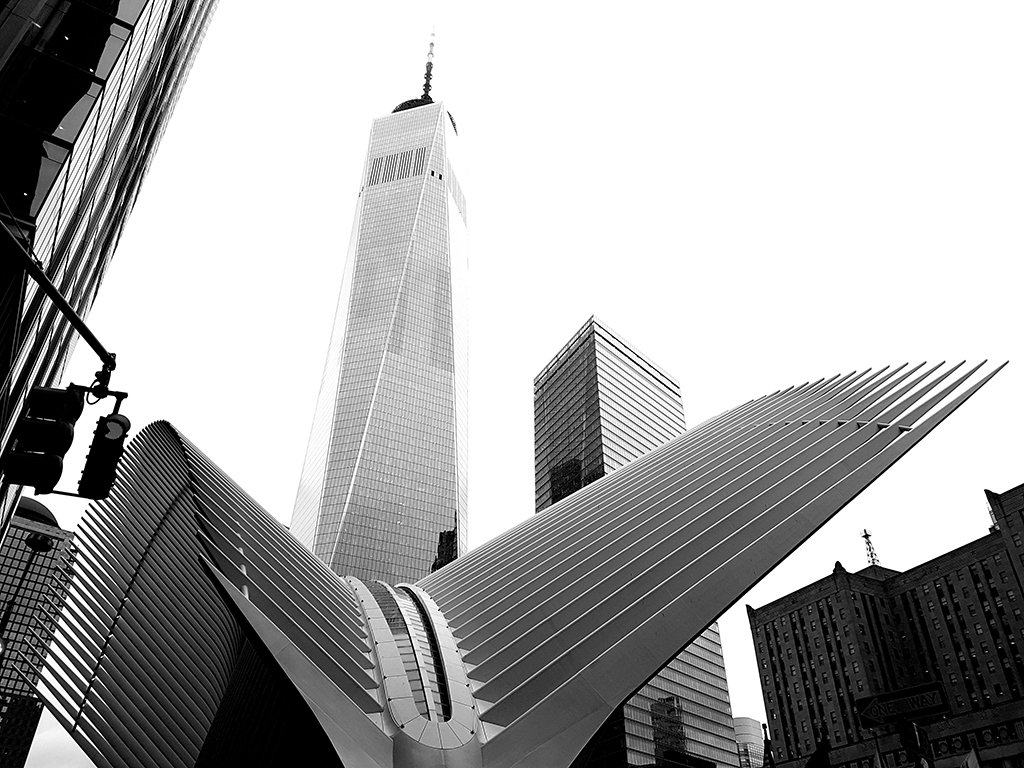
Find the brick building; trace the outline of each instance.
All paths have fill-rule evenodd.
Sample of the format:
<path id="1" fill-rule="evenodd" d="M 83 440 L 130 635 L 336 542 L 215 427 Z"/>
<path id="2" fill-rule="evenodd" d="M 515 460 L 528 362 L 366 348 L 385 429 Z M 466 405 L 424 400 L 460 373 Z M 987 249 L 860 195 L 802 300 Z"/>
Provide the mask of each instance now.
<path id="1" fill-rule="evenodd" d="M 1001 494 L 986 491 L 993 523 L 987 535 L 902 573 L 875 564 L 852 574 L 837 562 L 832 574 L 759 609 L 748 608 L 775 757 L 779 768 L 804 764 L 819 741 L 827 738 L 831 744 L 830 761 L 835 768 L 873 768 L 877 744 L 884 768 L 909 764 L 910 760 L 893 724 L 869 729 L 857 716 L 857 701 L 922 685 L 941 686 L 945 701 L 945 712 L 915 718 L 928 738 L 938 768 L 961 764 L 974 747 L 984 768 L 1024 766 L 1024 661 L 1019 647 L 1024 637 L 1024 489 L 1023 485 Z"/>

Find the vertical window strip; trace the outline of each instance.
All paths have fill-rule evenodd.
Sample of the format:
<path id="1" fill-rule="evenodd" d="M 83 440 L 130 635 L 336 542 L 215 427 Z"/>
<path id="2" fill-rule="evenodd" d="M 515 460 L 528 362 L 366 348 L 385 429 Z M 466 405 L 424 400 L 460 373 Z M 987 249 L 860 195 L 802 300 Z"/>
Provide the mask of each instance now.
<path id="1" fill-rule="evenodd" d="M 422 175 L 426 169 L 427 146 L 415 149 L 379 156 L 371 159 L 367 177 L 366 186 L 370 186 L 404 179 L 414 176 Z"/>

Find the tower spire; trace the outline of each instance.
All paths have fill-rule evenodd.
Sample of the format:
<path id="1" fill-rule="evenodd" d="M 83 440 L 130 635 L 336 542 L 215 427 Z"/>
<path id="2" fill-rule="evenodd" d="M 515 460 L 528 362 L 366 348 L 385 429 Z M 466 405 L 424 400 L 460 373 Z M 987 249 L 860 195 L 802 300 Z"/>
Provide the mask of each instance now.
<path id="1" fill-rule="evenodd" d="M 427 57 L 422 99 L 428 103 L 433 101 L 430 96 L 433 62 L 434 52 L 434 40 L 435 34 L 432 30 Z"/>
<path id="2" fill-rule="evenodd" d="M 866 529 L 862 532 L 862 538 L 864 538 L 866 546 L 868 560 L 870 566 L 876 566 L 880 565 L 879 559 L 876 552 L 871 539 L 872 533 Z"/>

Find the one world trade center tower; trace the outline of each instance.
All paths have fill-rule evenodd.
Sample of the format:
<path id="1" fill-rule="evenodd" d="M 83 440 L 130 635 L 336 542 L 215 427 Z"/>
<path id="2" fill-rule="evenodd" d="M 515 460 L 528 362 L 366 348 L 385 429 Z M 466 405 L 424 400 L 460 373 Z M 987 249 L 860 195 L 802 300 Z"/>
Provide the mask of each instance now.
<path id="1" fill-rule="evenodd" d="M 453 556 L 465 551 L 467 527 L 467 353 L 465 295 L 467 272 L 466 206 L 452 164 L 456 125 L 442 103 L 430 99 L 431 52 L 422 96 L 402 103 L 390 114 L 373 121 L 331 340 L 291 524 L 292 533 L 338 574 L 397 582 L 419 580 L 429 572 L 441 548 Z"/>

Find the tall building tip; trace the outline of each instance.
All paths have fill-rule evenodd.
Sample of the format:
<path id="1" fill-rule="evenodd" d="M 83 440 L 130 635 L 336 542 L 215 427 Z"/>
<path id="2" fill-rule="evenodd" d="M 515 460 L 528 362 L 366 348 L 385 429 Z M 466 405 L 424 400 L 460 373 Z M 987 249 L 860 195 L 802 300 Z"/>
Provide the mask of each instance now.
<path id="1" fill-rule="evenodd" d="M 426 59 L 423 89 L 421 96 L 402 102 L 391 112 L 394 113 L 432 104 L 433 100 L 430 94 L 432 87 L 432 76 L 434 53 L 435 39 L 435 34 L 432 30 Z"/>

